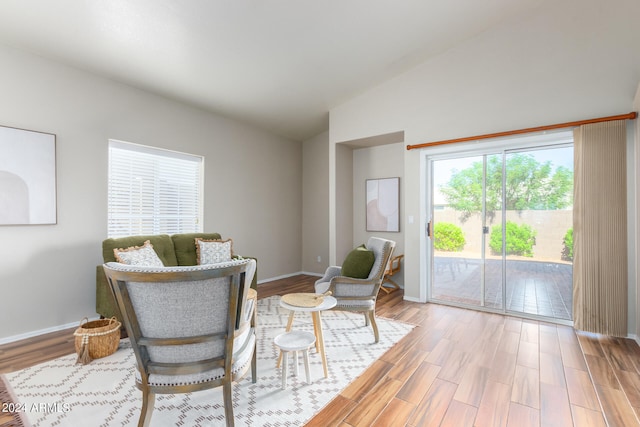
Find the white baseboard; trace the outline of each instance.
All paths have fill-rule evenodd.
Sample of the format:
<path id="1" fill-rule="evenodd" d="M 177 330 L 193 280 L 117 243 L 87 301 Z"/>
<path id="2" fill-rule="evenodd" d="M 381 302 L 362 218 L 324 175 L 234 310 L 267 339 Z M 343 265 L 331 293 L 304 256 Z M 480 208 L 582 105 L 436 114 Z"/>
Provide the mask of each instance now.
<path id="1" fill-rule="evenodd" d="M 311 272 L 303 272 L 300 274 L 308 275 L 312 276 L 323 277 L 324 274 Z"/>
<path id="2" fill-rule="evenodd" d="M 6 344 L 50 333 L 79 326 L 79 322 L 74 322 L 72 323 L 66 324 L 29 332 L 22 334 L 1 338 L 0 339 L 0 345 Z M 322 277 L 322 274 L 301 271 L 258 281 L 258 284 L 266 283 L 272 281 L 286 278 L 302 274 L 307 275 Z M 97 320 L 99 317 L 91 318 L 88 320 Z"/>
<path id="3" fill-rule="evenodd" d="M 296 272 L 284 275 L 274 277 L 261 280 L 258 281 L 257 284 L 261 284 L 266 283 L 273 281 L 287 278 L 292 277 L 298 275 L 309 275 L 321 277 L 324 276 L 321 274 L 308 272 L 304 272 L 300 271 L 301 272 Z"/>
<path id="4" fill-rule="evenodd" d="M 63 330 L 68 329 L 79 326 L 79 322 L 75 322 L 66 324 L 29 332 L 22 334 L 7 337 L 3 338 L 0 338 L 0 345 L 6 344 L 42 335 Z M 90 320 L 95 320 L 99 318 L 99 317 L 87 319 Z"/>

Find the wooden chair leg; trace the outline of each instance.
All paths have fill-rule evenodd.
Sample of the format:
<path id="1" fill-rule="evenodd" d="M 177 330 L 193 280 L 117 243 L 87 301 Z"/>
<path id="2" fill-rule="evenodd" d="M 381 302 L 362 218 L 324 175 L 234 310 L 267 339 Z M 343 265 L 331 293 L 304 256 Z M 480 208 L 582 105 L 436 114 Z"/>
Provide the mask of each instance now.
<path id="1" fill-rule="evenodd" d="M 223 398 L 225 410 L 225 415 L 226 423 L 227 427 L 233 427 L 235 423 L 234 415 L 233 411 L 232 390 L 232 384 L 231 379 L 227 380 L 223 384 Z"/>
<path id="2" fill-rule="evenodd" d="M 372 310 L 368 312 L 368 315 L 370 319 L 372 328 L 373 328 L 375 340 L 375 344 L 379 342 L 379 333 L 377 325 L 375 319 L 375 312 L 376 311 Z"/>
<path id="3" fill-rule="evenodd" d="M 257 381 L 257 349 L 254 345 L 252 360 L 251 364 L 252 376 L 252 383 L 256 383 Z"/>
<path id="4" fill-rule="evenodd" d="M 257 292 L 251 292 L 256 296 L 252 295 L 253 301 L 253 312 L 251 320 L 251 326 L 254 330 L 257 338 L 257 305 L 258 301 L 257 296 Z M 254 347 L 251 365 L 252 375 L 252 383 L 257 383 L 257 339 Z"/>
<path id="5" fill-rule="evenodd" d="M 395 281 L 394 282 L 391 278 L 387 277 L 386 276 L 380 288 L 382 290 L 386 293 L 388 294 L 401 288 L 400 287 Z M 385 287 L 384 284 L 387 283 L 391 284 L 391 287 Z"/>
<path id="6" fill-rule="evenodd" d="M 142 404 L 141 413 L 138 425 L 140 427 L 147 427 L 149 426 L 155 402 L 155 393 L 151 393 L 147 390 L 143 390 L 143 399 Z"/>

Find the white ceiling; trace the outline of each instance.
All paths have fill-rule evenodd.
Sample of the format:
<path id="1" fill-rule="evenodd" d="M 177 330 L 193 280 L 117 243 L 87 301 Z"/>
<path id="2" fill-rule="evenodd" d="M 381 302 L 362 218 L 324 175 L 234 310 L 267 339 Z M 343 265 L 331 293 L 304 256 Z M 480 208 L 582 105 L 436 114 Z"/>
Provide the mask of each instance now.
<path id="1" fill-rule="evenodd" d="M 348 99 L 508 19 L 519 19 L 545 1 L 538 0 L 206 0 L 1 0 L 0 5 L 0 42 L 122 82 L 253 124 L 294 140 L 304 140 L 328 129 L 328 111 Z"/>

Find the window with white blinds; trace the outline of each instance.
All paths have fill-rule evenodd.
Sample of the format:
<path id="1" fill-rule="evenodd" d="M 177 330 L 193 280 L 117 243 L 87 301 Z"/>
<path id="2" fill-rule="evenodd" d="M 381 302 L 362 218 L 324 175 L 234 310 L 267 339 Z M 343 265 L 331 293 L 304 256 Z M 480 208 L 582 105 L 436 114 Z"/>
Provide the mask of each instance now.
<path id="1" fill-rule="evenodd" d="M 203 157 L 113 140 L 109 140 L 108 203 L 108 237 L 119 237 L 137 235 L 168 234 L 198 232 L 202 232 L 202 179 Z"/>

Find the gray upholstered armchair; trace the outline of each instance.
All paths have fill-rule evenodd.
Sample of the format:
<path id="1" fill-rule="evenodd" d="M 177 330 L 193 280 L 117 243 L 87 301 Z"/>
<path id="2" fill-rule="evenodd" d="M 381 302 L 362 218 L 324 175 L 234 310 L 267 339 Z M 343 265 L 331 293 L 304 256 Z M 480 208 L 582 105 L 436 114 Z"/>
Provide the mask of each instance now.
<path id="1" fill-rule="evenodd" d="M 376 344 L 379 340 L 379 334 L 375 318 L 375 306 L 377 297 L 383 278 L 385 270 L 395 247 L 395 241 L 374 237 L 370 237 L 365 247 L 374 253 L 374 262 L 367 277 L 362 279 L 342 276 L 342 267 L 330 266 L 326 271 L 324 276 L 315 283 L 315 293 L 323 293 L 330 291 L 337 300 L 337 304 L 334 310 L 340 310 L 364 313 L 367 327 L 371 322 L 374 333 Z"/>
<path id="2" fill-rule="evenodd" d="M 227 425 L 234 425 L 232 394 L 232 382 L 241 379 L 252 368 L 252 381 L 256 382 L 256 340 L 254 323 L 255 300 L 247 297 L 256 266 L 252 258 L 220 264 L 163 268 L 129 266 L 117 263 L 108 263 L 103 266 L 126 328 L 137 360 L 136 385 L 143 393 L 142 410 L 138 426 L 147 426 L 150 420 L 156 394 L 188 393 L 222 386 Z"/>

